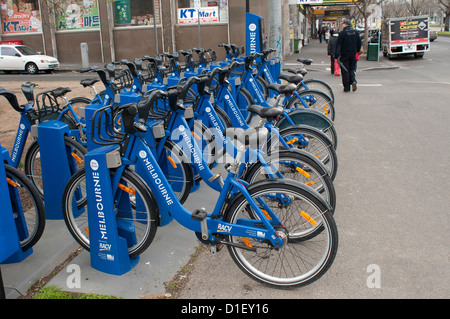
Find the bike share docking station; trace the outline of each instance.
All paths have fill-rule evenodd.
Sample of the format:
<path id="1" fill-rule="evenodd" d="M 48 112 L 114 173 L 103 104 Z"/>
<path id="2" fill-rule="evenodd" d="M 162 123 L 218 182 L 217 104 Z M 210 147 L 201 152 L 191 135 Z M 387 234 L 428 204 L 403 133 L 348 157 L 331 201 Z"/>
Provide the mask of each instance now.
<path id="1" fill-rule="evenodd" d="M 64 141 L 64 137 L 69 135 L 69 126 L 61 121 L 51 120 L 42 123 L 37 126 L 37 131 L 32 128 L 31 134 L 37 138 L 39 144 L 41 161 L 41 169 L 43 184 L 45 210 L 46 212 L 46 219 L 51 220 L 63 220 L 62 209 L 62 201 L 64 189 L 68 181 L 76 170 L 76 160 L 72 155 L 69 149 L 67 149 Z"/>
<path id="2" fill-rule="evenodd" d="M 30 248 L 24 252 L 20 244 L 20 240 L 28 237 L 28 234 L 24 214 L 17 189 L 12 184 L 11 186 L 7 180 L 4 164 L 10 162 L 8 150 L 0 146 L 0 158 L 2 162 L 0 165 L 0 204 L 2 208 L 0 211 L 0 264 L 18 263 L 22 261 L 32 254 L 33 250 Z"/>
<path id="3" fill-rule="evenodd" d="M 110 169 L 121 166 L 121 160 L 117 145 L 107 145 L 103 146 L 95 143 L 92 134 L 92 125 L 98 125 L 87 119 L 86 125 L 88 140 L 88 152 L 85 156 L 85 166 L 86 188 L 87 206 L 78 208 L 81 215 L 86 209 L 90 212 L 88 216 L 89 239 L 90 245 L 90 257 L 91 267 L 102 272 L 114 275 L 123 275 L 135 267 L 139 261 L 139 256 L 130 259 L 128 248 L 136 243 L 133 219 L 126 216 L 116 216 L 111 179 Z M 123 196 L 118 205 L 121 214 L 126 214 L 132 212 L 129 196 Z M 88 105 L 85 109 L 85 117 L 92 120 L 94 112 L 98 109 L 98 105 Z M 139 205 L 140 199 L 136 198 L 135 206 Z M 103 119 L 99 125 L 105 127 Z M 124 217 L 119 220 L 115 217 Z M 93 134 L 97 134 L 95 129 Z"/>

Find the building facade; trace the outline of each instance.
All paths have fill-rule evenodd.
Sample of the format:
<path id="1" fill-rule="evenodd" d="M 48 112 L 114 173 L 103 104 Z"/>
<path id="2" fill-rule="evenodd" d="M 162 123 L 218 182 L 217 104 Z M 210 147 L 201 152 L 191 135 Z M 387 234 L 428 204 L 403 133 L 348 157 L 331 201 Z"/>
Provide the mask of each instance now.
<path id="1" fill-rule="evenodd" d="M 276 1 L 272 0 L 215 0 L 67 0 L 0 0 L 1 24 L 0 41 L 20 41 L 38 51 L 58 58 L 61 63 L 70 64 L 81 64 L 81 43 L 87 43 L 90 64 L 103 63 L 125 59 L 132 59 L 146 55 L 152 56 L 158 53 L 189 49 L 198 47 L 215 49 L 219 60 L 225 58 L 225 51 L 217 46 L 222 43 L 232 43 L 245 47 L 245 16 L 247 10 L 264 18 L 266 30 L 270 30 L 270 9 L 275 4 L 280 6 L 282 25 L 280 32 L 282 54 L 289 53 L 289 43 L 291 36 L 292 21 L 289 17 L 289 0 Z"/>

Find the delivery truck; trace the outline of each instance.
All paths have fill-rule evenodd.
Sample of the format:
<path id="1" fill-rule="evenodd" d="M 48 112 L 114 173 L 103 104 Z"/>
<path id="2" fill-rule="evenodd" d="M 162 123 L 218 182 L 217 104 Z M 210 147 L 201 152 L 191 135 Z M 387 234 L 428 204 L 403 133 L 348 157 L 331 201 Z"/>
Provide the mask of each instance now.
<path id="1" fill-rule="evenodd" d="M 415 57 L 422 58 L 425 52 L 429 51 L 430 47 L 429 32 L 429 20 L 428 16 L 411 16 L 413 17 L 393 18 L 387 19 L 382 22 L 381 29 L 381 50 L 383 51 L 383 55 L 388 57 L 389 59 L 395 56 L 407 54 L 414 54 Z"/>

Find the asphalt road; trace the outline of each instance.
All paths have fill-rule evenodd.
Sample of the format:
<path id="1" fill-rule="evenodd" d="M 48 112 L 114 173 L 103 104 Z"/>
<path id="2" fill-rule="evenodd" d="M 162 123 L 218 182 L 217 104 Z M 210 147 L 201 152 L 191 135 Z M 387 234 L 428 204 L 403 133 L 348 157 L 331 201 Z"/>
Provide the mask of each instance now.
<path id="1" fill-rule="evenodd" d="M 300 55 L 315 59 L 308 76 L 327 81 L 334 89 L 336 97 L 335 107 L 337 113 L 335 123 L 339 138 L 339 169 L 335 184 L 338 201 L 335 216 L 338 227 L 340 244 L 337 257 L 331 268 L 321 279 L 309 286 L 290 290 L 279 290 L 262 285 L 245 276 L 231 260 L 225 248 L 215 256 L 203 253 L 196 259 L 190 279 L 178 297 L 188 299 L 260 299 L 399 298 L 450 298 L 449 246 L 449 196 L 450 138 L 448 107 L 450 96 L 450 38 L 441 37 L 432 43 L 431 50 L 422 60 L 409 57 L 390 60 L 380 57 L 380 62 L 361 60 L 358 64 L 358 91 L 343 94 L 339 78 L 329 75 L 325 46 L 321 47 L 315 42 L 303 49 Z M 80 267 L 82 280 L 80 287 L 68 287 L 70 271 L 63 269 L 49 284 L 73 291 L 102 293 L 131 298 L 158 296 L 164 293 L 164 285 L 188 260 L 197 245 L 194 235 L 174 222 L 160 229 L 151 247 L 141 255 L 139 264 L 131 272 L 119 277 L 102 274 L 89 267 L 89 254 L 83 252 L 72 263 Z M 191 210 L 200 207 L 212 207 L 217 195 L 205 187 L 191 195 L 186 205 Z M 54 246 L 54 237 L 63 238 L 57 245 L 70 240 L 57 222 L 50 222 L 48 240 Z M 72 80 L 79 74 L 58 72 L 53 75 L 37 75 L 39 81 L 49 77 L 63 80 L 66 75 Z M 1 267 L 5 281 L 10 279 L 13 266 Z M 31 272 L 38 267 L 26 259 L 20 266 Z M 16 76 L 26 79 L 27 75 L 0 75 L 0 80 L 11 79 Z M 51 248 L 37 250 L 34 257 Z M 286 62 L 293 63 L 297 55 Z"/>
<path id="2" fill-rule="evenodd" d="M 181 294 L 180 298 L 295 299 L 318 298 L 322 299 L 337 298 L 450 298 L 449 240 L 449 218 L 450 202 L 449 198 L 450 136 L 448 107 L 450 98 L 450 38 L 440 38 L 432 43 L 431 51 L 422 59 L 415 59 L 410 56 L 386 61 L 381 55 L 380 62 L 361 60 L 358 66 L 358 90 L 353 93 L 343 93 L 340 79 L 329 75 L 327 59 L 321 51 L 305 48 L 303 57 L 312 57 L 315 61 L 308 76 L 328 81 L 336 93 L 336 117 L 335 124 L 339 139 L 338 157 L 339 169 L 335 184 L 337 196 L 337 206 L 335 216 L 339 232 L 340 244 L 338 254 L 332 267 L 321 279 L 309 286 L 290 290 L 280 290 L 260 285 L 243 274 L 233 263 L 225 250 L 215 256 L 203 255 L 197 260 L 190 282 Z"/>

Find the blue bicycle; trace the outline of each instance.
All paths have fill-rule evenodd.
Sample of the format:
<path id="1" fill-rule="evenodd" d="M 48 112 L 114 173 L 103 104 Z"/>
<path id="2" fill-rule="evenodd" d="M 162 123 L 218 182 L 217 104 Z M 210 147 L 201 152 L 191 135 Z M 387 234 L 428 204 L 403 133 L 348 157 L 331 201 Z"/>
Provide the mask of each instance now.
<path id="1" fill-rule="evenodd" d="M 215 181 L 222 187 L 213 212 L 209 213 L 202 208 L 190 213 L 178 201 L 146 142 L 141 136 L 146 131 L 142 125 L 135 125 L 136 114 L 146 114 L 159 97 L 169 98 L 173 109 L 183 108 L 175 95 L 187 93 L 174 91 L 166 92 L 158 90 L 142 103 L 103 107 L 97 110 L 93 120 L 97 123 L 103 122 L 106 126 L 96 128 L 97 136 L 109 132 L 100 142 L 121 157 L 121 163 L 111 170 L 111 186 L 119 234 L 126 229 L 134 228 L 134 237 L 129 239 L 129 256 L 139 255 L 149 246 L 154 237 L 162 214 L 168 214 L 188 229 L 192 230 L 203 243 L 209 245 L 212 252 L 216 252 L 226 245 L 234 261 L 246 274 L 259 281 L 272 285 L 285 287 L 306 285 L 320 278 L 330 267 L 336 255 L 338 242 L 337 229 L 328 205 L 317 192 L 302 184 L 288 179 L 272 179 L 249 185 L 244 181 L 237 178 L 241 158 L 249 144 L 267 138 L 267 130 L 250 129 L 232 138 L 238 143 L 239 153 L 234 162 L 227 167 L 228 173 L 224 181 L 220 175 Z M 87 228 L 87 207 L 85 183 L 88 176 L 82 171 L 71 178 L 65 189 L 63 203 L 65 221 L 72 235 L 84 248 L 89 249 L 89 232 Z M 119 130 L 113 125 L 118 117 L 122 117 L 123 129 Z M 316 236 L 306 240 L 304 236 L 313 228 Z M 109 119 L 105 121 L 96 121 L 97 117 Z M 138 122 L 145 123 L 147 118 L 141 118 Z"/>

